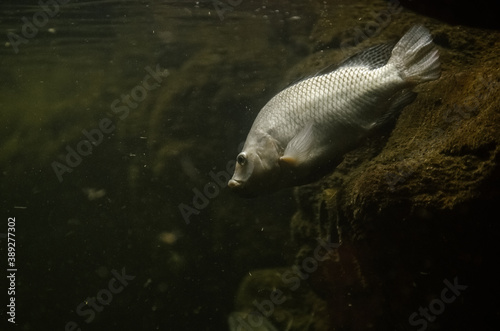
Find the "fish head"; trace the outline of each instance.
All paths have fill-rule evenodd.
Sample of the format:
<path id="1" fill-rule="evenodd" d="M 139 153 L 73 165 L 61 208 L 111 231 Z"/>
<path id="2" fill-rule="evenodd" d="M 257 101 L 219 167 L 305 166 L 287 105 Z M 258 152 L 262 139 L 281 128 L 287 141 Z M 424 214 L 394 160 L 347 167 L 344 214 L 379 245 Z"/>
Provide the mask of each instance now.
<path id="1" fill-rule="evenodd" d="M 240 195 L 249 197 L 257 195 L 261 193 L 274 190 L 280 177 L 279 155 L 274 142 L 270 140 L 263 141 L 261 139 L 259 144 L 245 144 L 243 151 L 239 153 L 236 159 L 235 171 L 228 183 L 229 188 Z"/>

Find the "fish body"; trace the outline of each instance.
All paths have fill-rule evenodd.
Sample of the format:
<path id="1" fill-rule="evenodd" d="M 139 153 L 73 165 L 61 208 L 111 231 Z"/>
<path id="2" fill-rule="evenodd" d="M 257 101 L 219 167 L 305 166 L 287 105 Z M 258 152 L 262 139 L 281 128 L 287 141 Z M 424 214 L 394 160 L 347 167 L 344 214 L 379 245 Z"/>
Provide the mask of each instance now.
<path id="1" fill-rule="evenodd" d="M 421 26 L 414 26 L 395 44 L 387 44 L 375 46 L 353 56 L 342 63 L 335 69 L 299 82 L 285 89 L 272 98 L 261 110 L 253 123 L 242 150 L 238 155 L 234 174 L 228 184 L 230 188 L 243 195 L 251 196 L 309 182 L 326 169 L 340 162 L 344 154 L 356 147 L 361 139 L 378 127 L 399 114 L 400 110 L 414 100 L 417 94 L 411 90 L 417 84 L 436 79 L 440 76 L 439 54 L 428 30 Z"/>

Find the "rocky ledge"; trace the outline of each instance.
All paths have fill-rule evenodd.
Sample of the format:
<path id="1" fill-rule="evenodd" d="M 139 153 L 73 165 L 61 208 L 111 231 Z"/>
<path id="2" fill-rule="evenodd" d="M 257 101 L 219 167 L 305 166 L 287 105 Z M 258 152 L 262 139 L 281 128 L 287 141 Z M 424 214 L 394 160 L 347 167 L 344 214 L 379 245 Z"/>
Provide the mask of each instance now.
<path id="1" fill-rule="evenodd" d="M 500 32 L 461 26 L 450 26 L 404 10 L 386 29 L 388 36 L 400 34 L 413 24 L 423 24 L 430 28 L 439 48 L 443 71 L 439 80 L 418 87 L 419 96 L 414 103 L 405 108 L 393 127 L 367 140 L 362 146 L 345 156 L 344 161 L 328 176 L 316 183 L 296 188 L 295 193 L 298 209 L 291 222 L 292 236 L 297 245 L 295 266 L 282 270 L 262 270 L 243 281 L 237 300 L 238 310 L 259 312 L 284 330 L 487 330 L 500 321 L 498 301 L 500 294 L 495 278 L 498 249 L 496 241 L 500 233 L 498 224 L 500 135 L 500 57 Z M 320 32 L 312 39 L 323 45 L 329 45 L 332 57 L 339 57 L 343 51 L 340 33 L 330 32 L 331 36 Z M 339 244 L 328 252 L 328 258 L 317 258 L 316 254 L 322 241 Z M 260 288 L 258 297 L 250 295 L 253 286 Z M 313 55 L 304 61 L 306 67 L 317 59 Z M 328 18 L 319 19 L 317 31 L 324 25 Z"/>

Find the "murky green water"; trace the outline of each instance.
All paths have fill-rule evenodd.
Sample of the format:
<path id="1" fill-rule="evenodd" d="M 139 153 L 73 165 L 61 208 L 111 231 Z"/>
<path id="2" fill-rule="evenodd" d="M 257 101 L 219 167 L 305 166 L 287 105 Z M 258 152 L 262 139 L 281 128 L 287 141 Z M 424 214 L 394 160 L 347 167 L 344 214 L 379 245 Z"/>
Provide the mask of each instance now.
<path id="1" fill-rule="evenodd" d="M 1 190 L 3 216 L 16 218 L 17 267 L 16 322 L 20 330 L 55 330 L 76 327 L 86 330 L 222 330 L 227 328 L 227 316 L 233 308 L 233 298 L 238 282 L 251 269 L 285 264 L 284 258 L 289 232 L 287 227 L 293 204 L 288 191 L 269 202 L 267 198 L 242 202 L 218 186 L 207 188 L 211 195 L 208 203 L 200 203 L 197 213 L 184 218 L 178 205 L 192 205 L 196 190 L 203 192 L 206 184 L 213 181 L 209 173 L 225 172 L 256 113 L 283 77 L 282 70 L 297 59 L 276 28 L 282 17 L 258 3 L 249 1 L 219 16 L 212 3 L 106 2 L 63 3 L 45 23 L 40 15 L 36 33 L 25 26 L 24 16 L 31 22 L 42 7 L 35 5 L 3 5 L 1 23 L 4 39 L 0 56 Z M 117 272 L 124 277 L 127 284 L 113 282 Z"/>
<path id="2" fill-rule="evenodd" d="M 20 330 L 228 330 L 227 317 L 233 310 L 238 285 L 244 276 L 257 269 L 291 266 L 298 249 L 291 243 L 290 224 L 296 206 L 291 189 L 251 200 L 240 199 L 224 189 L 238 150 L 260 108 L 285 85 L 343 58 L 349 51 L 337 52 L 344 45 L 354 46 L 365 39 L 353 34 L 365 27 L 360 22 L 389 7 L 384 1 L 372 5 L 364 2 L 234 1 L 120 1 L 84 2 L 52 0 L 45 6 L 27 1 L 0 5 L 0 24 L 3 40 L 0 50 L 0 204 L 3 219 L 15 218 L 15 322 Z M 2 265 L 7 261 L 7 224 L 0 229 Z M 324 37 L 323 31 L 334 28 L 340 31 L 335 38 Z M 332 58 L 325 57 L 322 50 L 337 49 Z M 389 21 L 404 20 L 396 10 Z M 302 329 L 310 330 L 315 312 Z M 10 317 L 1 310 L 2 323 Z M 382 27 L 375 32 L 375 38 L 384 32 Z M 351 41 L 343 43 L 346 30 Z M 392 31 L 390 38 L 400 34 Z M 6 322 L 9 331 L 13 323 Z"/>

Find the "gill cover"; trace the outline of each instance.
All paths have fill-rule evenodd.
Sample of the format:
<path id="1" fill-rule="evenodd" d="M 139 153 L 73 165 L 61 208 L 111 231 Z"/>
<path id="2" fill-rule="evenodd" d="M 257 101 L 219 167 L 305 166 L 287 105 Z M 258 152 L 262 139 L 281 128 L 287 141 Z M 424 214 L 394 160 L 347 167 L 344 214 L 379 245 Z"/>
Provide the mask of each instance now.
<path id="1" fill-rule="evenodd" d="M 253 142 L 247 142 L 244 147 L 242 152 L 236 157 L 236 165 L 234 175 L 227 185 L 232 189 L 244 195 L 252 195 L 264 191 L 273 190 L 273 186 L 279 179 L 280 175 L 279 160 L 279 156 L 276 143 L 267 136 L 263 136 L 257 141 Z"/>

